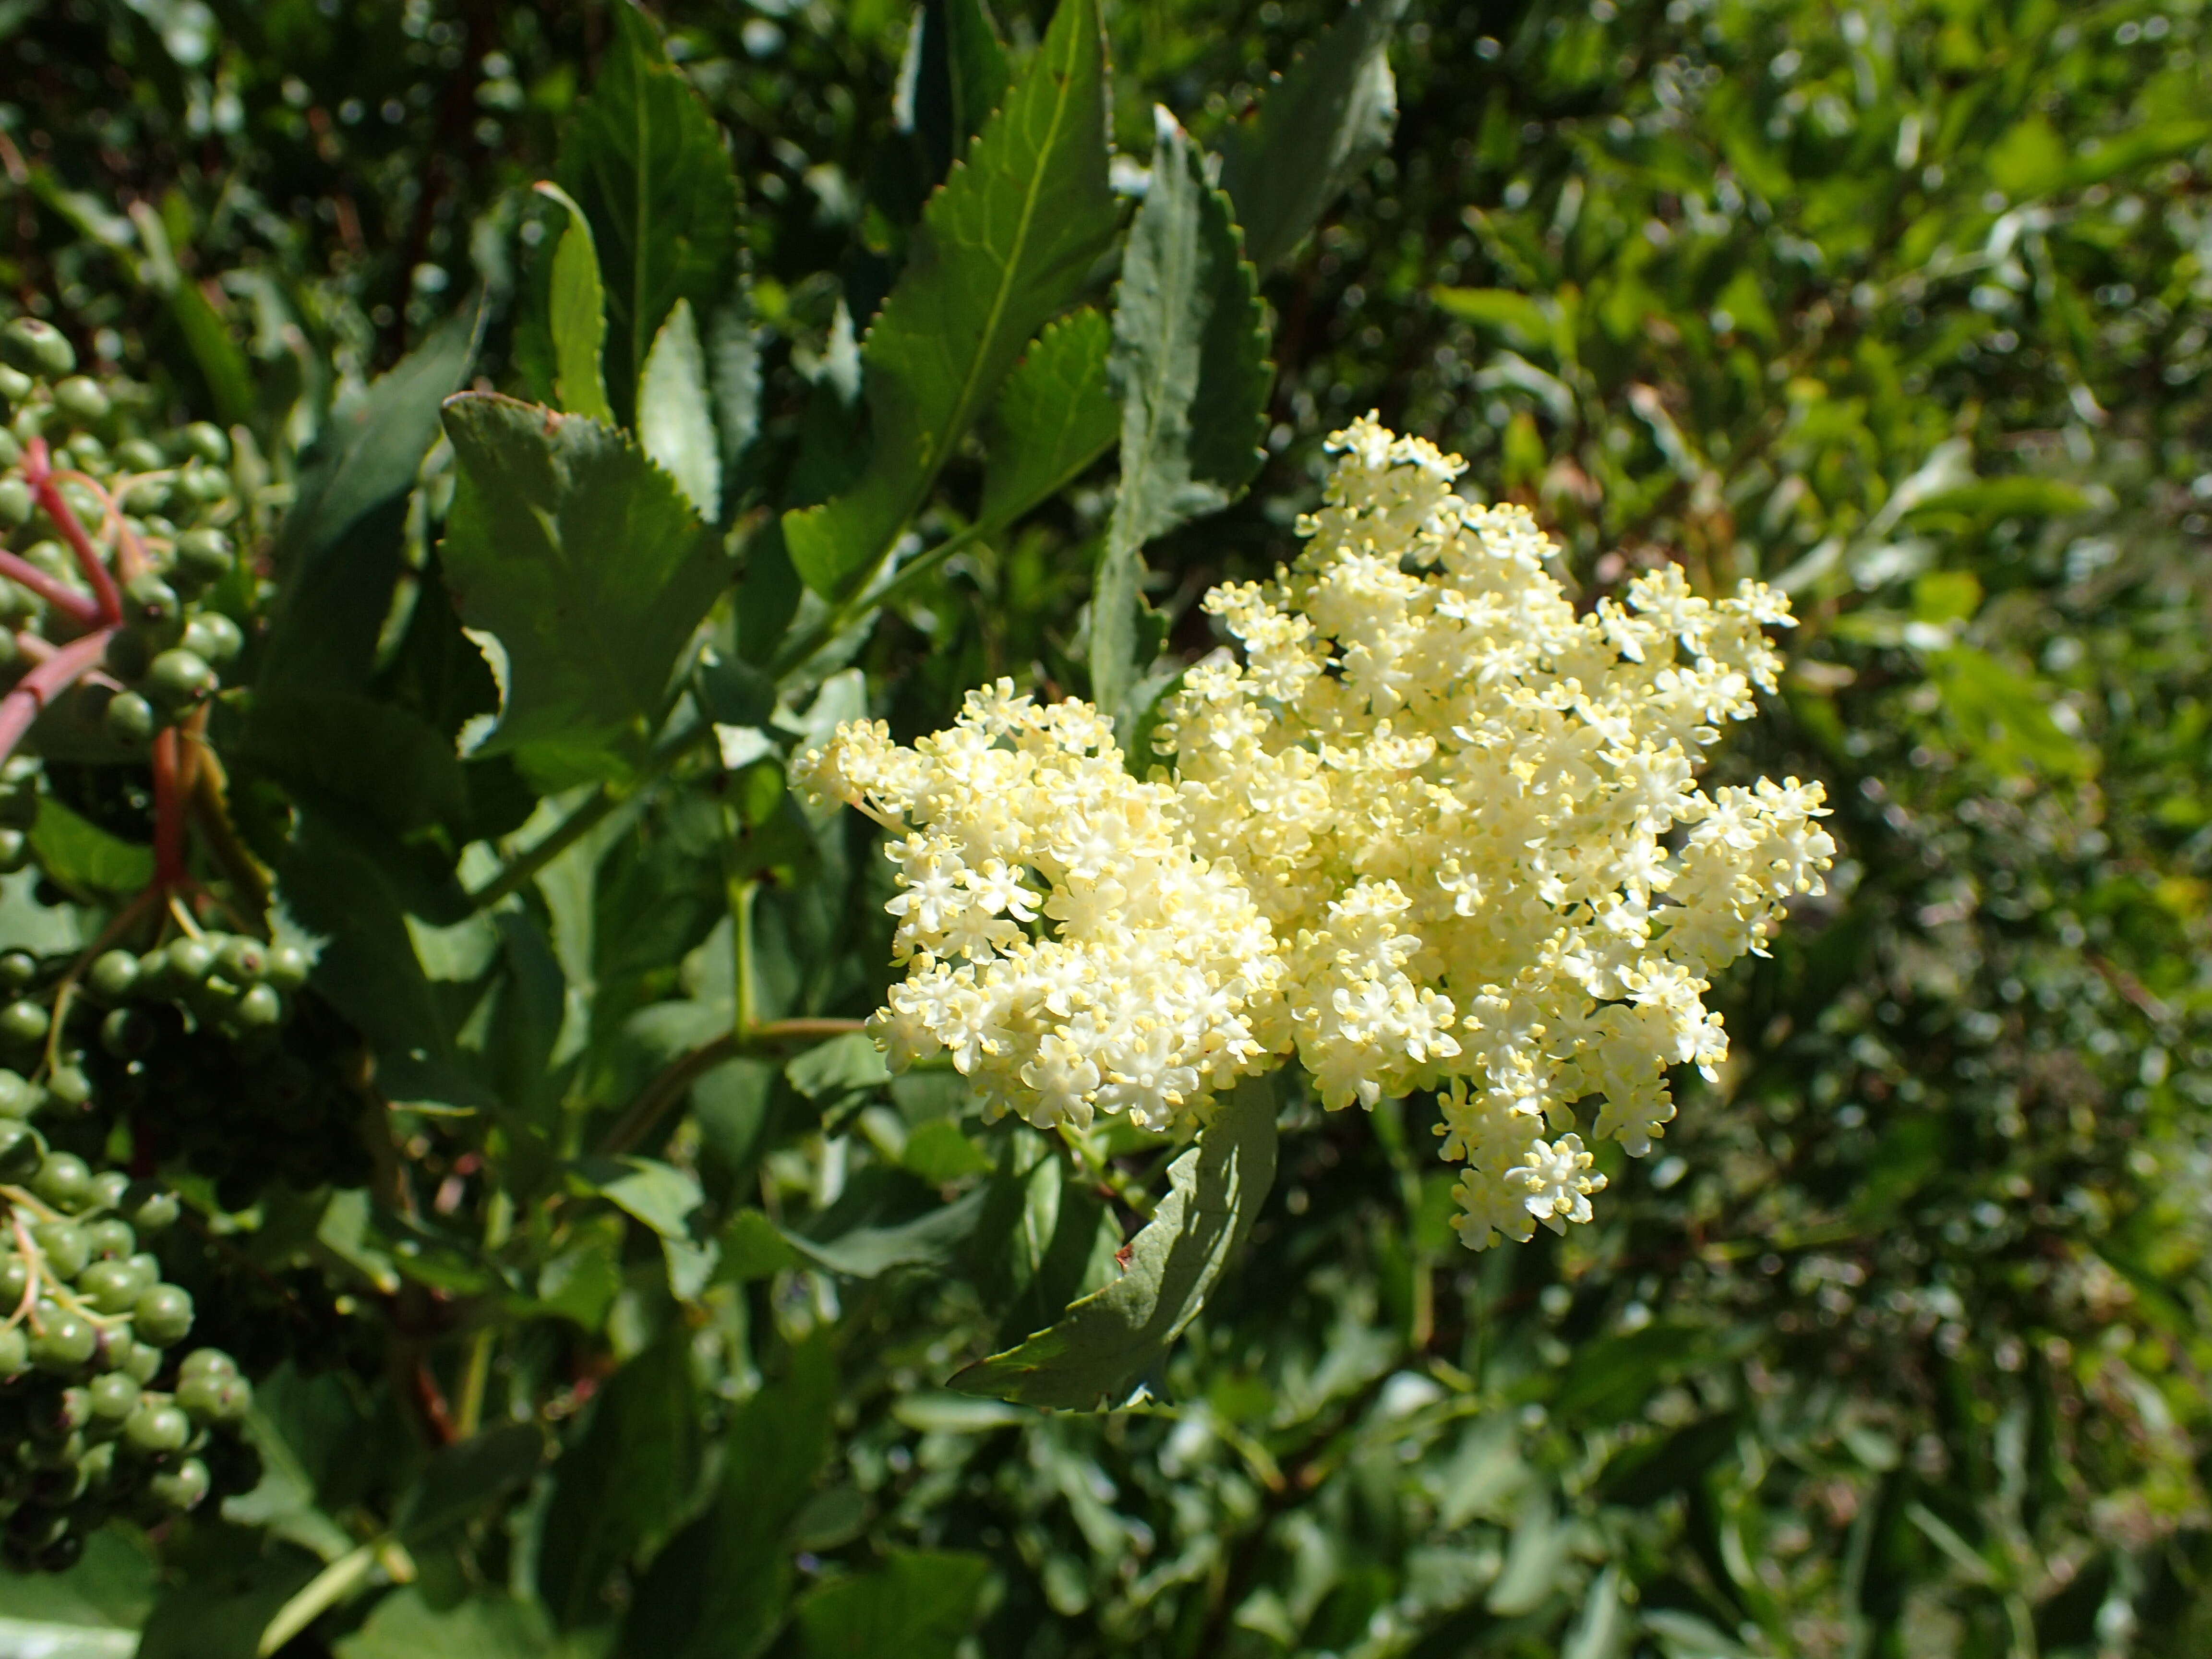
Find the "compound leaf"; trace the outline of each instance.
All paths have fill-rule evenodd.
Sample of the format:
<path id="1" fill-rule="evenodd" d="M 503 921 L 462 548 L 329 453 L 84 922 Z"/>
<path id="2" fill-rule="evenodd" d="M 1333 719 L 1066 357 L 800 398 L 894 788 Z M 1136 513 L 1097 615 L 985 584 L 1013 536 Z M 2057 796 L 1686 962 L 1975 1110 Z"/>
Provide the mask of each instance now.
<path id="1" fill-rule="evenodd" d="M 1121 416 L 1107 374 L 1112 331 L 1103 314 L 1086 307 L 1048 324 L 1007 377 L 992 415 L 990 453 L 979 518 L 994 527 L 1007 525 L 1066 485 L 1114 441 Z"/>
<path id="2" fill-rule="evenodd" d="M 825 504 L 787 513 L 783 521 L 789 557 L 807 585 L 827 598 L 842 599 L 866 582 L 925 501 L 935 477 L 1038 328 L 1069 301 L 1115 230 L 1115 208 L 1108 181 L 1104 50 L 1097 0 L 1062 0 L 1046 37 L 1007 98 L 926 207 L 908 264 L 871 329 L 863 354 L 873 437 L 868 469 L 850 489 Z"/>

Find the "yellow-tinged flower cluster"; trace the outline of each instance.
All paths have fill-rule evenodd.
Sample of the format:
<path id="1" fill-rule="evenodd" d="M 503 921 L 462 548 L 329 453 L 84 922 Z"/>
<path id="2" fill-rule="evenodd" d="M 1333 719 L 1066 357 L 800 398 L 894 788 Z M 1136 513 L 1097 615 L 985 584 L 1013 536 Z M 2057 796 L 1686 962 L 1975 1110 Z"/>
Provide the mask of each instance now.
<path id="1" fill-rule="evenodd" d="M 1456 1224 L 1472 1247 L 1585 1218 L 1601 1185 L 1577 1124 L 1644 1153 L 1673 1115 L 1667 1068 L 1692 1063 L 1711 1074 L 1728 1039 L 1702 1001 L 1713 970 L 1763 943 L 1793 895 L 1817 891 L 1832 855 L 1817 783 L 1700 789 L 1696 762 L 1780 665 L 1763 629 L 1790 621 L 1783 599 L 1755 583 L 1711 603 L 1663 568 L 1580 616 L 1542 566 L 1552 547 L 1522 508 L 1473 505 L 1449 489 L 1462 465 L 1423 441 L 1395 438 L 1369 418 L 1332 440 L 1341 455 L 1302 557 L 1274 583 L 1217 587 L 1206 602 L 1245 649 L 1194 666 L 1166 707 L 1155 743 L 1170 766 L 1148 783 L 1128 777 L 1103 719 L 1079 702 L 1038 709 L 1006 684 L 973 695 L 956 726 L 904 750 L 880 726 L 849 725 L 801 766 L 817 795 L 862 804 L 897 831 L 899 951 L 911 966 L 878 1022 L 895 1065 L 945 1049 L 994 1103 L 1042 1125 L 1115 1110 L 1156 1127 L 1294 1052 L 1331 1108 L 1433 1089 L 1443 1104 L 1445 1158 L 1464 1162 Z"/>

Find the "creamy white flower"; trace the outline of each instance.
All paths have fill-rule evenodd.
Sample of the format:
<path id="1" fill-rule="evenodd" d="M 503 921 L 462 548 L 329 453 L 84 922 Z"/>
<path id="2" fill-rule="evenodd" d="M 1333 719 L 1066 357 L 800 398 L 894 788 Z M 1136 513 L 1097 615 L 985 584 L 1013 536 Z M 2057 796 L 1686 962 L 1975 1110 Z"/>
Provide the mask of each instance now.
<path id="1" fill-rule="evenodd" d="M 1754 582 L 1716 602 L 1665 567 L 1580 616 L 1544 568 L 1555 549 L 1521 507 L 1472 504 L 1450 490 L 1462 464 L 1368 418 L 1331 441 L 1340 457 L 1297 562 L 1270 584 L 1224 584 L 1205 603 L 1244 650 L 1194 665 L 1163 711 L 1151 780 L 1129 777 L 1106 719 L 1080 702 L 1038 708 L 1006 682 L 972 694 L 955 726 L 902 749 L 881 724 L 852 723 L 794 769 L 802 788 L 855 805 L 895 830 L 896 949 L 909 970 L 875 1024 L 894 1066 L 945 1051 L 992 1104 L 1044 1125 L 1119 1111 L 1153 1128 L 1204 1113 L 1212 1093 L 1295 1055 L 1331 1108 L 1433 1089 L 1442 1104 L 1443 1157 L 1463 1164 L 1456 1226 L 1473 1248 L 1588 1219 L 1604 1182 L 1576 1124 L 1644 1156 L 1674 1116 L 1668 1068 L 1724 1060 L 1727 1034 L 1702 1001 L 1715 970 L 1767 939 L 1792 896 L 1817 891 L 1833 854 L 1817 784 L 1769 781 L 1705 793 L 1696 781 L 1701 755 L 1775 683 L 1780 660 L 1764 630 L 1790 623 L 1784 599 Z"/>

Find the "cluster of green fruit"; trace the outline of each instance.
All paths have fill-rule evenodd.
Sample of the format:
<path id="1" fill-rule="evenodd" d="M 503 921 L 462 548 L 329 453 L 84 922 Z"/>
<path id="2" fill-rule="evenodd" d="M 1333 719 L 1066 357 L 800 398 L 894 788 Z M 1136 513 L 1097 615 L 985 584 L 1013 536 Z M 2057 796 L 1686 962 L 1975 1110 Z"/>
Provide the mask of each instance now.
<path id="1" fill-rule="evenodd" d="M 228 1355 L 210 1348 L 172 1358 L 194 1322 L 191 1298 L 182 1288 L 162 1281 L 159 1259 L 139 1248 L 143 1237 L 173 1224 L 180 1211 L 175 1197 L 47 1146 L 27 1123 L 0 1121 L 0 1495 L 6 1561 L 18 1568 L 65 1569 L 79 1557 L 85 1535 L 115 1514 L 148 1523 L 197 1506 L 211 1494 L 244 1490 L 258 1477 L 256 1456 L 233 1431 L 251 1402 L 251 1390 Z"/>
<path id="2" fill-rule="evenodd" d="M 18 318 L 0 330 L 0 531 L 17 563 L 0 580 L 0 675 L 25 673 L 42 658 L 42 647 L 82 635 L 100 620 L 79 553 L 23 465 L 34 443 L 45 445 L 54 490 L 88 538 L 111 545 L 122 615 L 106 645 L 100 678 L 74 687 L 58 715 L 66 729 L 98 732 L 126 753 L 142 752 L 157 732 L 212 696 L 245 644 L 239 623 L 222 607 L 225 581 L 239 567 L 232 531 L 242 511 L 229 467 L 231 444 L 221 429 L 202 422 L 158 434 L 148 424 L 149 394 L 130 383 L 76 374 L 75 351 L 60 332 L 35 319 Z"/>

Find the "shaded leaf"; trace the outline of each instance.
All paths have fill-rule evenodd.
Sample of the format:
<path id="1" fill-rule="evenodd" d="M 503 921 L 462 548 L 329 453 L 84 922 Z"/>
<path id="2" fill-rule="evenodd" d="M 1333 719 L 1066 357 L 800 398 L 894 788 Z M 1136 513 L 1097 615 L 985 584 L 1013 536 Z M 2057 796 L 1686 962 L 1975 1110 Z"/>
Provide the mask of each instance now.
<path id="1" fill-rule="evenodd" d="M 134 896 L 150 883 L 154 871 L 152 848 L 123 840 L 88 820 L 51 795 L 40 795 L 29 836 L 32 851 L 43 874 L 70 893 L 86 898 L 120 899 Z"/>
<path id="2" fill-rule="evenodd" d="M 577 1179 L 665 1238 L 688 1238 L 687 1217 L 700 1206 L 702 1197 L 696 1180 L 685 1172 L 652 1158 L 631 1157 L 587 1158 L 576 1166 Z"/>
<path id="3" fill-rule="evenodd" d="M 895 112 L 902 130 L 911 131 L 921 144 L 930 185 L 939 181 L 1006 97 L 1009 71 L 1006 52 L 983 0 L 923 0 L 916 10 L 902 73 L 903 106 Z"/>
<path id="4" fill-rule="evenodd" d="M 817 1587 L 800 1601 L 795 1613 L 805 1652 L 815 1659 L 951 1659 L 960 1639 L 969 1632 L 978 1616 L 978 1600 L 991 1571 L 985 1557 L 964 1552 L 893 1550 L 881 1566 Z"/>
<path id="5" fill-rule="evenodd" d="M 1331 201 L 1387 148 L 1395 125 L 1397 96 L 1385 49 L 1407 0 L 1354 0 L 1340 18 L 1295 60 L 1280 82 L 1269 88 L 1249 114 L 1222 136 L 1222 185 L 1235 204 L 1249 258 L 1263 272 L 1281 263 L 1305 237 Z"/>
<path id="6" fill-rule="evenodd" d="M 1266 1079 L 1245 1079 L 1224 1103 L 1194 1146 L 1169 1166 L 1170 1189 L 1150 1221 L 1127 1248 L 1127 1268 L 1121 1279 L 1074 1304 L 1055 1326 L 957 1374 L 947 1385 L 959 1390 L 1048 1408 L 1082 1409 L 1119 1401 L 1203 1307 L 1206 1296 L 1244 1237 L 1273 1180 L 1277 1149 L 1273 1086 Z"/>
<path id="7" fill-rule="evenodd" d="M 396 1589 L 379 1601 L 360 1629 L 336 1644 L 337 1659 L 548 1659 L 573 1650 L 553 1631 L 542 1606 L 499 1592 L 473 1595 L 448 1607 L 434 1607 L 417 1587 Z"/>
<path id="8" fill-rule="evenodd" d="M 625 776 L 643 757 L 682 649 L 728 574 L 726 559 L 672 481 L 625 435 L 597 422 L 494 396 L 470 393 L 448 403 L 446 416 L 462 477 L 441 550 L 447 581 L 462 621 L 495 637 L 503 654 L 502 708 L 481 751 L 511 752 L 543 787 Z"/>
<path id="9" fill-rule="evenodd" d="M 394 1531 L 410 1546 L 418 1545 L 471 1518 L 488 1504 L 530 1480 L 541 1463 L 547 1446 L 544 1433 L 533 1425 L 506 1423 L 438 1449 L 403 1503 L 394 1522 Z"/>
<path id="10" fill-rule="evenodd" d="M 840 1198 L 802 1231 L 784 1234 L 790 1244 L 818 1264 L 847 1277 L 868 1279 L 897 1267 L 936 1265 L 950 1260 L 980 1223 L 986 1210 L 987 1189 L 981 1187 L 950 1204 L 941 1202 L 931 1185 L 898 1170 L 875 1166 L 854 1176 Z"/>

